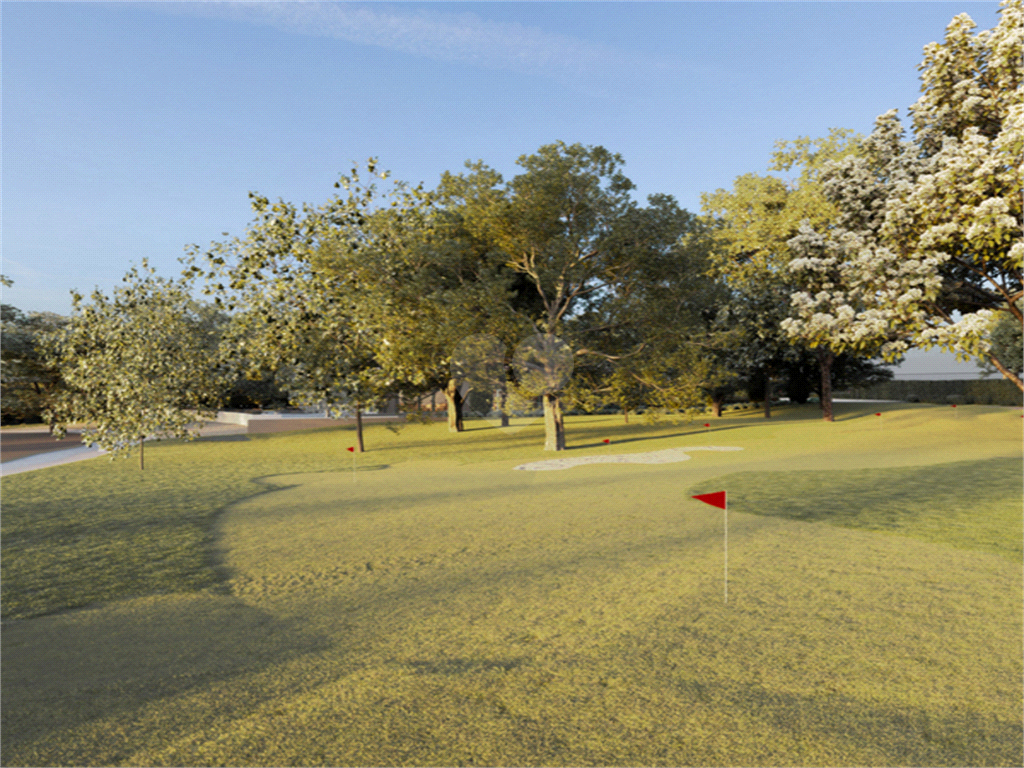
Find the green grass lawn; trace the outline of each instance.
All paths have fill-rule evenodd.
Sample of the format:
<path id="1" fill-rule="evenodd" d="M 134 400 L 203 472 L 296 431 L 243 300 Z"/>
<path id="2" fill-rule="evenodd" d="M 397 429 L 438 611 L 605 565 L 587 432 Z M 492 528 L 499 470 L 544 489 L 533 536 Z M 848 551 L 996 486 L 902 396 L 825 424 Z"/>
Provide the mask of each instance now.
<path id="1" fill-rule="evenodd" d="M 2 527 L 2 761 L 4 765 L 1018 765 L 1022 764 L 1022 419 L 1015 408 L 912 406 L 841 405 L 835 424 L 822 423 L 814 406 L 782 408 L 770 422 L 753 411 L 730 413 L 706 431 L 698 425 L 623 423 L 620 416 L 568 418 L 568 456 L 641 452 L 681 446 L 737 446 L 742 452 L 694 452 L 690 461 L 660 465 L 596 464 L 549 472 L 511 471 L 518 464 L 546 458 L 539 424 L 510 434 L 475 421 L 459 436 L 440 425 L 409 425 L 399 435 L 371 426 L 353 483 L 348 429 L 151 446 L 142 476 L 135 463 L 100 459 L 4 478 Z M 688 497 L 717 489 L 729 491 L 729 604 L 723 604 L 722 512 Z"/>

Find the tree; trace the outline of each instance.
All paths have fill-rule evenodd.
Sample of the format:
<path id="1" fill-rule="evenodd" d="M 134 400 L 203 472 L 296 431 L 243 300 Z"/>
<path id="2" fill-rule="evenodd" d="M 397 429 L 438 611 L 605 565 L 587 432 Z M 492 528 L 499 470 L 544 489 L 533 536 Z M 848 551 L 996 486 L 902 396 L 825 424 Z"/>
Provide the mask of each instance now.
<path id="1" fill-rule="evenodd" d="M 208 292 L 232 315 L 223 346 L 236 371 L 258 380 L 270 371 L 296 405 L 324 404 L 331 415 L 350 407 L 356 412 L 357 451 L 365 451 L 361 412 L 381 401 L 391 382 L 376 356 L 380 338 L 367 326 L 357 304 L 360 284 L 354 275 L 333 268 L 339 254 L 347 254 L 367 245 L 366 219 L 368 206 L 375 200 L 375 186 L 353 187 L 347 197 L 334 197 L 318 209 L 305 204 L 301 209 L 283 201 L 273 203 L 257 193 L 249 193 L 255 217 L 244 237 L 214 244 L 203 254 L 193 245 L 186 275 L 206 275 Z M 371 160 L 370 173 L 376 172 Z"/>
<path id="2" fill-rule="evenodd" d="M 391 238 L 391 243 L 402 243 L 389 257 L 391 265 L 400 264 L 398 280 L 376 277 L 367 291 L 387 294 L 384 301 L 377 300 L 377 323 L 388 328 L 387 338 L 398 340 L 387 348 L 392 368 L 414 387 L 440 388 L 445 393 L 450 431 L 463 431 L 463 407 L 472 389 L 485 398 L 495 395 L 505 426 L 509 422 L 505 410 L 507 369 L 510 363 L 509 351 L 529 327 L 513 308 L 519 301 L 515 274 L 504 266 L 504 254 L 498 249 L 486 228 L 479 227 L 473 218 L 495 198 L 502 177 L 481 164 L 466 163 L 472 173 L 465 175 L 444 174 L 437 189 L 424 195 L 421 211 L 410 218 L 401 206 L 378 216 L 397 223 L 401 216 L 401 236 Z"/>
<path id="3" fill-rule="evenodd" d="M 190 297 L 191 281 L 160 278 L 144 259 L 141 268 L 131 268 L 110 299 L 97 289 L 88 305 L 81 294 L 72 291 L 73 313 L 68 325 L 43 337 L 47 364 L 59 370 L 64 384 L 44 416 L 58 437 L 63 437 L 70 422 L 86 423 L 82 441 L 116 454 L 126 454 L 138 444 L 140 469 L 144 469 L 144 439 L 172 437 L 191 439 L 198 433 L 189 428 L 199 415 L 212 415 L 225 382 L 216 359 L 216 339 L 211 337 L 198 304 Z"/>
<path id="4" fill-rule="evenodd" d="M 990 333 L 998 314 L 1007 314 L 1021 325 L 1022 265 L 1024 254 L 1020 160 L 1024 147 L 1024 99 L 1021 88 L 1021 62 L 1024 19 L 1020 0 L 1004 0 L 997 28 L 971 36 L 974 24 L 966 14 L 953 18 L 943 43 L 927 45 L 921 74 L 923 95 L 913 107 L 915 143 L 905 142 L 895 109 L 879 117 L 861 155 L 840 159 L 823 169 L 823 190 L 840 211 L 835 228 L 812 237 L 810 226 L 797 242 L 804 255 L 791 266 L 807 280 L 810 288 L 794 296 L 798 316 L 788 329 L 803 338 L 834 339 L 851 348 L 880 341 L 887 360 L 910 347 L 942 347 L 963 357 L 982 357 L 1023 390 L 1024 383 L 993 351 Z"/>
<path id="5" fill-rule="evenodd" d="M 603 349 L 610 330 L 642 322 L 635 310 L 641 305 L 628 299 L 639 282 L 638 265 L 676 242 L 681 232 L 669 233 L 673 217 L 677 223 L 687 218 L 668 196 L 653 196 L 642 210 L 629 197 L 633 185 L 621 172 L 622 158 L 602 148 L 559 142 L 541 147 L 536 154 L 521 156 L 517 162 L 525 170 L 475 208 L 467 219 L 505 254 L 505 266 L 524 277 L 535 300 L 517 308 L 517 315 L 527 318 L 534 329 L 534 348 L 553 354 L 553 360 L 536 362 L 556 370 L 562 349 L 551 337 L 562 339 L 573 351 L 573 358 L 597 357 L 613 361 L 638 352 L 640 346 L 628 351 Z M 545 450 L 564 450 L 565 440 L 562 400 L 571 389 L 570 379 L 554 390 L 548 382 L 542 395 L 546 428 Z"/>
<path id="6" fill-rule="evenodd" d="M 991 330 L 990 339 L 991 349 L 991 357 L 999 360 L 1005 368 L 1012 372 L 1019 378 L 1024 371 L 1024 330 L 1012 315 L 1003 313 L 999 316 Z M 983 358 L 980 366 L 988 375 L 997 372 L 996 367 Z M 1018 309 L 1022 302 L 1018 301 Z"/>
<path id="7" fill-rule="evenodd" d="M 778 283 L 767 282 L 757 289 L 749 285 L 743 292 L 737 291 L 716 317 L 717 341 L 716 347 L 720 357 L 727 357 L 727 365 L 737 373 L 745 376 L 748 382 L 748 395 L 752 401 L 762 400 L 765 418 L 771 418 L 771 403 L 775 396 L 772 386 L 774 377 L 800 356 L 800 350 L 794 346 L 780 329 L 780 323 L 786 316 L 789 306 L 787 289 Z"/>
<path id="8" fill-rule="evenodd" d="M 765 416 L 770 418 L 771 382 L 775 373 L 801 356 L 799 345 L 783 326 L 790 312 L 790 295 L 800 287 L 789 267 L 793 254 L 791 242 L 803 226 L 830 227 L 837 214 L 836 206 L 823 193 L 819 174 L 830 160 L 858 153 L 863 138 L 846 129 L 832 129 L 826 138 L 801 137 L 791 142 L 778 141 L 770 168 L 779 172 L 800 168 L 798 178 L 788 183 L 776 177 L 747 174 L 736 179 L 732 191 L 720 190 L 702 196 L 702 205 L 714 243 L 711 253 L 712 272 L 724 282 L 731 294 L 720 320 L 735 331 L 731 354 L 738 369 L 751 379 L 765 382 Z M 837 352 L 824 338 L 813 342 L 821 376 L 821 402 L 824 420 L 832 421 L 831 364 Z"/>
<path id="9" fill-rule="evenodd" d="M 0 417 L 4 423 L 40 421 L 44 410 L 61 385 L 60 372 L 46 363 L 41 346 L 41 337 L 58 330 L 66 324 L 67 319 L 57 314 L 46 312 L 25 313 L 11 305 L 1 304 L 0 309 L 0 322 L 2 329 L 0 336 Z M 8 278 L 0 276 L 4 285 L 14 284 Z"/>

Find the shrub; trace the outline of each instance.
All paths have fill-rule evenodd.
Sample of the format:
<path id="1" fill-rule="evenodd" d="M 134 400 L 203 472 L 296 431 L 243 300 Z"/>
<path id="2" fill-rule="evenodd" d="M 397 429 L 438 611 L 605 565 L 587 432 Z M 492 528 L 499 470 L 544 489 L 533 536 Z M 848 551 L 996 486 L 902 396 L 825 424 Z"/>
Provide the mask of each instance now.
<path id="1" fill-rule="evenodd" d="M 835 396 L 841 396 L 868 399 L 902 400 L 908 402 L 941 403 L 961 402 L 988 405 L 1023 406 L 1024 402 L 1021 391 L 1010 381 L 1003 379 L 985 380 L 889 381 L 867 387 L 851 388 L 842 392 L 836 392 Z M 960 397 L 955 402 L 949 397 Z"/>

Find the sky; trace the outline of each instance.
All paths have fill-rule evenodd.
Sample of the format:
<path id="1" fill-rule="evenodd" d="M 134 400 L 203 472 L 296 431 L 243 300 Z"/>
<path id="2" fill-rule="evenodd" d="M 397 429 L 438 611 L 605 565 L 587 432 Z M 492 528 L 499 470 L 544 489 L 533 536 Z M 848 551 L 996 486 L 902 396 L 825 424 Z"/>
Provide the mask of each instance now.
<path id="1" fill-rule="evenodd" d="M 179 273 L 185 247 L 243 234 L 252 216 L 247 193 L 318 205 L 331 198 L 338 175 L 373 156 L 398 179 L 434 187 L 444 171 L 461 172 L 467 160 L 482 160 L 509 179 L 517 173 L 516 159 L 554 141 L 600 145 L 621 154 L 640 203 L 650 194 L 669 193 L 688 211 L 700 212 L 701 194 L 728 187 L 743 173 L 767 173 L 775 141 L 825 135 L 834 126 L 870 133 L 875 116 L 897 107 L 902 117 L 919 95 L 918 66 L 924 44 L 941 40 L 952 16 L 967 12 L 983 30 L 998 23 L 998 2 L 424 3 L 209 2 L 0 2 L 2 29 L 2 272 L 14 281 L 2 300 L 26 311 L 71 312 L 70 290 L 111 292 L 131 265 L 145 258 L 163 275 Z M 977 367 L 940 353 L 912 353 L 897 378 L 977 377 Z"/>

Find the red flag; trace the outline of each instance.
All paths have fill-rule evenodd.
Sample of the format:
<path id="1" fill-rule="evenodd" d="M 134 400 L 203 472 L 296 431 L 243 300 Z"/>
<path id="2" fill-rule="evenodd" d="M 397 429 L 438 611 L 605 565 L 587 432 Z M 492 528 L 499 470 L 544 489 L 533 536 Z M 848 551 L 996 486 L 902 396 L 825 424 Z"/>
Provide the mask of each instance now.
<path id="1" fill-rule="evenodd" d="M 606 444 L 610 443 L 610 439 L 603 439 L 603 441 L 602 442 Z"/>
<path id="2" fill-rule="evenodd" d="M 356 451 L 354 447 L 349 447 L 348 446 L 347 451 L 352 452 Z"/>
<path id="3" fill-rule="evenodd" d="M 722 509 L 726 509 L 726 492 L 724 491 L 712 493 L 692 496 L 692 498 L 696 499 L 708 504 Z"/>

